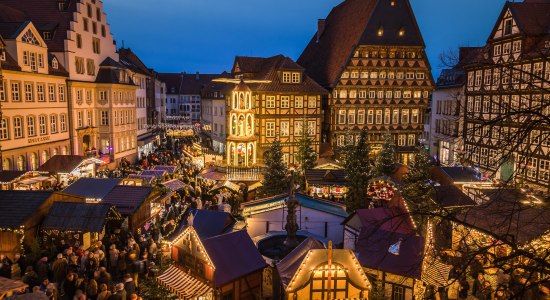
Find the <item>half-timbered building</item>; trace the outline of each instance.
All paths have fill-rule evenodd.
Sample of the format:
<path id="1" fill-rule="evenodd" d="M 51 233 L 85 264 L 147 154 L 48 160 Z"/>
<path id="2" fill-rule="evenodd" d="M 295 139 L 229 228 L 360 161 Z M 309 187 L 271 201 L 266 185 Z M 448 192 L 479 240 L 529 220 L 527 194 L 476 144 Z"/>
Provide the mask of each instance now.
<path id="1" fill-rule="evenodd" d="M 264 153 L 277 138 L 282 143 L 285 163 L 294 164 L 299 141 L 302 136 L 302 130 L 307 130 L 307 134 L 312 138 L 314 149 L 318 152 L 320 143 L 321 117 L 321 97 L 326 95 L 327 91 L 306 75 L 303 68 L 291 59 L 282 55 L 278 55 L 269 58 L 249 57 L 236 57 L 232 70 L 232 77 L 241 80 L 227 95 L 226 110 L 227 122 L 226 157 L 228 166 L 249 167 L 263 162 Z"/>
<path id="2" fill-rule="evenodd" d="M 489 175 L 495 174 L 497 179 L 507 181 L 514 178 L 518 181 L 547 190 L 550 186 L 550 133 L 548 119 L 550 112 L 550 94 L 547 89 L 550 85 L 550 36 L 547 31 L 550 24 L 550 1 L 527 0 L 523 2 L 505 4 L 485 46 L 474 61 L 466 67 L 467 74 L 465 116 L 463 132 L 466 153 L 471 164 L 477 166 Z"/>
<path id="3" fill-rule="evenodd" d="M 382 136 L 389 131 L 394 137 L 400 161 L 407 162 L 419 137 L 423 131 L 423 116 L 428 104 L 429 97 L 434 85 L 425 51 L 425 45 L 408 0 L 346 0 L 332 10 L 327 19 L 318 20 L 318 29 L 297 62 L 305 68 L 307 74 L 331 92 L 325 108 L 323 136 L 334 146 L 343 146 L 359 136 L 361 130 L 366 127 L 369 131 L 369 138 L 374 145 L 373 149 L 375 153 L 382 143 Z"/>

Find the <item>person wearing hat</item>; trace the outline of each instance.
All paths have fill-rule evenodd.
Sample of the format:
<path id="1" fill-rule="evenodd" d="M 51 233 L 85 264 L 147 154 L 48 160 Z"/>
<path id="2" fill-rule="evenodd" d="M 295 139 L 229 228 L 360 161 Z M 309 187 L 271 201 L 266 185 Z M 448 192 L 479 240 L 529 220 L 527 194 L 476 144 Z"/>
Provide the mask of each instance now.
<path id="1" fill-rule="evenodd" d="M 53 277 L 54 281 L 55 282 L 59 285 L 60 285 L 67 275 L 68 271 L 68 264 L 67 260 L 63 257 L 63 254 L 59 253 L 57 256 L 57 260 L 53 263 L 52 268 Z"/>

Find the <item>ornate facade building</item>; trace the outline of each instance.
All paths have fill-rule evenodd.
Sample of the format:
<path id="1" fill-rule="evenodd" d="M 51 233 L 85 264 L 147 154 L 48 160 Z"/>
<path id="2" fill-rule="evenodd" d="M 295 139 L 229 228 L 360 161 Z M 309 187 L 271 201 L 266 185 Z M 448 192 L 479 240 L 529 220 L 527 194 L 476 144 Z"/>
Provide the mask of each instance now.
<path id="1" fill-rule="evenodd" d="M 51 56 L 46 43 L 32 22 L 28 21 L 22 13 L 0 4 L 0 44 L 5 43 L 5 48 L 0 47 L 0 64 L 3 72 L 0 78 L 0 140 L 2 163 L 2 170 L 35 170 L 52 156 L 58 154 L 68 154 L 70 150 L 69 133 L 69 117 L 66 81 L 68 74 L 55 57 Z"/>
<path id="2" fill-rule="evenodd" d="M 313 141 L 314 148 L 318 153 L 319 147 L 322 115 L 321 104 L 321 99 L 327 92 L 307 75 L 302 67 L 291 59 L 282 55 L 278 55 L 269 58 L 249 57 L 236 56 L 231 74 L 238 84 L 232 86 L 226 94 L 227 98 L 226 107 L 227 132 L 226 145 L 226 161 L 228 166 L 249 167 L 263 162 L 265 153 L 276 138 L 282 143 L 285 163 L 295 164 L 298 143 L 302 135 L 302 130 L 306 130 Z"/>
<path id="3" fill-rule="evenodd" d="M 37 31 L 48 47 L 50 54 L 70 74 L 67 83 L 68 101 L 70 105 L 69 129 L 73 154 L 94 154 L 102 153 L 117 161 L 124 157 L 133 160 L 137 157 L 136 98 L 136 87 L 126 67 L 118 63 L 119 56 L 100 0 L 7 0 L 2 3 L 20 11 L 25 17 L 37 25 Z"/>
<path id="4" fill-rule="evenodd" d="M 527 0 L 523 2 L 506 3 L 490 35 L 487 43 L 473 62 L 466 66 L 467 78 L 465 93 L 466 97 L 465 114 L 463 133 L 466 153 L 471 164 L 479 167 L 487 173 L 505 181 L 515 178 L 517 182 L 539 187 L 547 191 L 550 186 L 550 131 L 548 119 L 550 112 L 550 94 L 547 90 L 550 86 L 550 37 L 548 30 L 550 23 L 550 2 L 542 0 Z"/>
<path id="5" fill-rule="evenodd" d="M 306 69 L 307 74 L 331 92 L 325 103 L 323 137 L 334 146 L 343 146 L 358 136 L 363 127 L 369 129 L 369 138 L 374 145 L 373 152 L 377 152 L 382 142 L 384 134 L 390 132 L 394 137 L 400 161 L 407 163 L 423 130 L 423 118 L 434 86 L 429 63 L 425 53 L 425 45 L 408 0 L 389 0 L 385 1 L 365 0 L 346 0 L 332 10 L 327 19 L 318 21 L 318 29 L 297 62 Z"/>

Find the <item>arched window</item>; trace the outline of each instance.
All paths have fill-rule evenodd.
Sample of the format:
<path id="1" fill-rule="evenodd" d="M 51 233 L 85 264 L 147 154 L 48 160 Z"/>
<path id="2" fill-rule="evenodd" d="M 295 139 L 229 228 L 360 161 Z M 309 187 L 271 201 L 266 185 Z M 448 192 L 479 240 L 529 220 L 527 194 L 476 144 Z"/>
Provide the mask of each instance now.
<path id="1" fill-rule="evenodd" d="M 53 148 L 52 152 L 52 156 L 58 155 L 58 148 Z"/>
<path id="2" fill-rule="evenodd" d="M 31 155 L 30 162 L 31 166 L 31 170 L 36 170 L 38 167 L 38 161 L 36 153 L 32 153 Z"/>
<path id="3" fill-rule="evenodd" d="M 247 93 L 246 96 L 247 102 L 246 100 L 247 104 L 247 108 L 245 109 L 252 109 L 251 93 Z"/>
<path id="4" fill-rule="evenodd" d="M 18 157 L 17 162 L 17 170 L 20 171 L 24 171 L 26 169 L 25 158 L 25 157 L 21 155 L 21 156 Z"/>
<path id="5" fill-rule="evenodd" d="M 248 162 L 249 166 L 253 164 L 254 160 L 253 161 L 254 155 L 254 148 L 253 144 L 248 144 L 247 150 Z"/>
<path id="6" fill-rule="evenodd" d="M 238 109 L 245 109 L 245 105 L 244 94 L 245 93 L 241 92 L 239 94 L 239 105 Z"/>
<path id="7" fill-rule="evenodd" d="M 233 93 L 232 102 L 232 109 L 237 109 L 237 105 L 238 93 L 236 92 Z"/>
<path id="8" fill-rule="evenodd" d="M 62 155 L 68 155 L 68 147 L 66 146 L 65 145 L 62 149 Z"/>
<path id="9" fill-rule="evenodd" d="M 246 125 L 246 135 L 249 136 L 253 136 L 253 130 L 254 126 L 252 120 L 252 116 L 250 115 L 247 116 Z"/>
<path id="10" fill-rule="evenodd" d="M 48 152 L 49 151 L 45 150 L 43 151 L 42 152 L 42 158 L 41 156 L 42 164 L 44 164 L 49 158 Z"/>
<path id="11" fill-rule="evenodd" d="M 29 28 L 29 30 L 23 35 L 22 40 L 25 44 L 26 43 L 34 45 L 40 46 L 40 44 L 38 40 Z"/>
<path id="12" fill-rule="evenodd" d="M 243 115 L 241 115 L 239 116 L 238 125 L 238 135 L 240 136 L 244 136 L 245 134 L 245 119 Z"/>
<path id="13" fill-rule="evenodd" d="M 9 158 L 5 158 L 3 161 L 3 170 L 12 170 L 12 163 L 10 159 Z"/>
<path id="14" fill-rule="evenodd" d="M 233 135 L 237 135 L 237 119 L 235 115 L 232 116 L 231 129 L 231 134 Z"/>
<path id="15" fill-rule="evenodd" d="M 230 165 L 234 163 L 235 148 L 235 144 L 233 143 L 232 142 L 229 146 L 229 162 L 228 162 Z"/>

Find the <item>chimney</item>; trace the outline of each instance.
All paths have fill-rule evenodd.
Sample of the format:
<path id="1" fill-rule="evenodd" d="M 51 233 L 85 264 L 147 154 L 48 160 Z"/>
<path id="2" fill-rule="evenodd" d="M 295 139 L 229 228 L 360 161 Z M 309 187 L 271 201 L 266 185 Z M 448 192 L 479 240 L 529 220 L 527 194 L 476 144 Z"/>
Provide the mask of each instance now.
<path id="1" fill-rule="evenodd" d="M 324 19 L 318 19 L 318 23 L 317 38 L 317 43 L 319 42 L 320 38 L 324 32 L 326 23 L 326 20 Z"/>
<path id="2" fill-rule="evenodd" d="M 199 80 L 200 78 L 198 70 L 196 73 L 196 77 L 195 75 L 196 80 Z"/>

